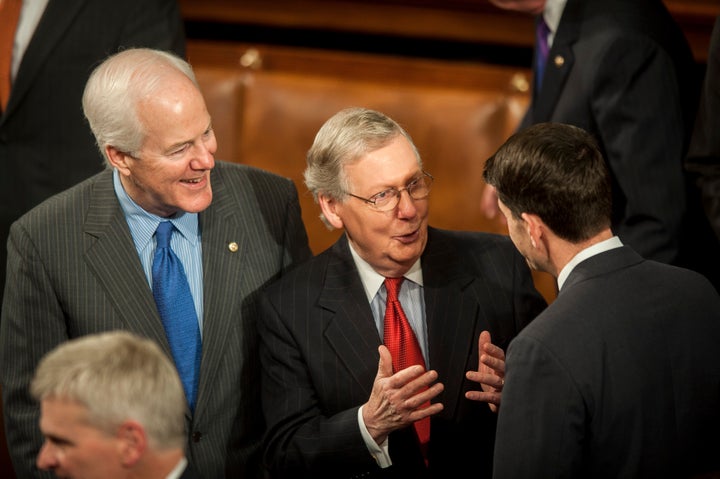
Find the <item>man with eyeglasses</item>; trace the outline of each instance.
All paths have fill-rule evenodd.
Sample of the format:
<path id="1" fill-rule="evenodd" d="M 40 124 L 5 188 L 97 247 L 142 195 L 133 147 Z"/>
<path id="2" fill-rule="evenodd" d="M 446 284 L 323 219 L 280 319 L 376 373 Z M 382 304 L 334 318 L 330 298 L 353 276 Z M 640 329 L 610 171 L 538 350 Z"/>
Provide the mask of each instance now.
<path id="1" fill-rule="evenodd" d="M 320 206 L 323 219 L 330 228 L 344 228 L 344 234 L 332 247 L 295 269 L 263 292 L 259 325 L 263 407 L 267 428 L 264 460 L 276 478 L 373 477 L 407 478 L 458 477 L 470 471 L 475 478 L 490 477 L 497 408 L 504 379 L 504 347 L 547 305 L 533 285 L 530 270 L 507 237 L 495 234 L 445 231 L 428 227 L 429 196 L 434 177 L 423 170 L 421 158 L 408 134 L 396 122 L 379 112 L 358 107 L 338 112 L 323 125 L 307 155 L 305 183 Z M 405 346 L 397 345 L 391 326 L 398 320 L 408 327 Z M 417 358 L 404 368 L 399 359 L 412 352 Z"/>

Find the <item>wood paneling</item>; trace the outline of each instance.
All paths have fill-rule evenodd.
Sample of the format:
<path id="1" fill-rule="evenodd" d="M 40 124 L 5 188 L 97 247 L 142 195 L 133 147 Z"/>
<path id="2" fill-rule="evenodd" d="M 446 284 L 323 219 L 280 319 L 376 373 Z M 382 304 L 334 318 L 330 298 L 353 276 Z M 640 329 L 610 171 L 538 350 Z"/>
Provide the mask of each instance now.
<path id="1" fill-rule="evenodd" d="M 401 123 L 413 138 L 423 158 L 425 168 L 436 177 L 431 198 L 430 224 L 443 228 L 506 233 L 506 226 L 499 221 L 486 219 L 479 210 L 483 163 L 515 129 L 527 106 L 529 70 L 487 65 L 261 45 L 191 41 L 188 54 L 206 98 L 218 139 L 217 158 L 257 166 L 293 179 L 300 193 L 303 216 L 314 253 L 322 251 L 334 242 L 340 232 L 328 230 L 318 217 L 319 210 L 304 185 L 302 175 L 305 165 L 305 156 L 321 124 L 340 109 L 352 106 L 363 106 L 383 111 Z M 538 273 L 537 286 L 549 300 L 554 299 L 554 280 Z"/>
<path id="2" fill-rule="evenodd" d="M 179 0 L 183 16 L 190 22 L 213 22 L 243 26 L 253 26 L 390 36 L 419 40 L 436 40 L 462 42 L 473 44 L 531 48 L 533 41 L 532 19 L 527 15 L 504 11 L 484 0 L 274 0 Z M 710 34 L 716 16 L 720 15 L 720 0 L 665 0 L 666 4 L 685 32 L 698 61 L 705 63 Z"/>

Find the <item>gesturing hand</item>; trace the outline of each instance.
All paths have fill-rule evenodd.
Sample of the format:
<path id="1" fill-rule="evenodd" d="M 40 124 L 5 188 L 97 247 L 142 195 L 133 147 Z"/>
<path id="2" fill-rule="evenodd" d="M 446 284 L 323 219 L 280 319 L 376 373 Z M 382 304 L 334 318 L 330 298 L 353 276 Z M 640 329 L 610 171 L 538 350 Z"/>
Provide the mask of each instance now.
<path id="1" fill-rule="evenodd" d="M 478 371 L 467 371 L 466 374 L 467 379 L 479 383 L 483 391 L 470 391 L 466 392 L 465 397 L 471 400 L 487 402 L 492 412 L 497 412 L 501 402 L 501 393 L 504 385 L 505 367 L 505 354 L 503 349 L 491 343 L 491 336 L 488 331 L 484 331 L 479 335 L 478 346 L 479 361 L 478 364 Z"/>
<path id="2" fill-rule="evenodd" d="M 419 365 L 412 366 L 393 374 L 392 369 L 392 359 L 389 351 L 386 346 L 382 345 L 378 348 L 380 356 L 377 374 L 373 386 L 370 398 L 363 408 L 363 419 L 369 432 L 378 444 L 384 442 L 390 432 L 407 426 L 423 418 L 439 413 L 443 408 L 442 403 L 434 403 L 425 408 L 420 407 L 425 403 L 435 397 L 443 391 L 444 387 L 442 383 L 435 382 L 438 376 L 436 370 L 426 371 Z"/>

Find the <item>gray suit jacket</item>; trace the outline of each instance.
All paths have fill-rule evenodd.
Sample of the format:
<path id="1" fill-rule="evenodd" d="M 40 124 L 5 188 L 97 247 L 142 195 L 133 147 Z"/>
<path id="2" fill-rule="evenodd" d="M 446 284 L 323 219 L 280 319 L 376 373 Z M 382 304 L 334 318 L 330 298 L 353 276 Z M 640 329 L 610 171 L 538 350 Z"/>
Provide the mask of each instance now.
<path id="1" fill-rule="evenodd" d="M 511 342 L 507 355 L 505 387 L 498 420 L 495 455 L 495 478 L 682 478 L 720 467 L 720 297 L 706 279 L 691 271 L 645 260 L 627 246 L 596 255 L 576 265 L 555 301 Z"/>
<path id="2" fill-rule="evenodd" d="M 38 405 L 29 397 L 27 388 L 35 366 L 43 354 L 67 339 L 101 331 L 125 329 L 153 339 L 170 355 L 165 333 L 126 222 L 113 189 L 111 170 L 107 170 L 52 198 L 25 215 L 12 226 L 8 246 L 8 280 L 0 327 L 0 355 L 5 419 L 9 447 L 19 477 L 28 477 L 42 441 L 38 427 Z M 258 472 L 257 450 L 263 429 L 259 399 L 259 369 L 256 333 L 256 292 L 294 263 L 311 256 L 293 182 L 247 166 L 218 162 L 211 175 L 213 203 L 198 216 L 202 237 L 204 304 L 203 350 L 198 397 L 194 417 L 188 413 L 188 459 L 206 479 L 228 477 L 255 477 Z M 228 246 L 235 241 L 239 247 L 235 252 Z"/>
<path id="3" fill-rule="evenodd" d="M 6 245 L 10 225 L 23 214 L 47 198 L 76 184 L 103 169 L 103 160 L 82 112 L 81 97 L 91 70 L 109 55 L 130 47 L 148 47 L 171 51 L 185 57 L 185 39 L 182 19 L 176 0 L 49 0 L 44 15 L 41 19 L 22 59 L 6 110 L 0 116 L 0 190 L 0 304 L 5 279 Z"/>
<path id="4" fill-rule="evenodd" d="M 429 228 L 428 242 L 422 258 L 430 369 L 436 369 L 445 389 L 435 400 L 444 404 L 444 411 L 431 419 L 430 470 L 426 468 L 414 433 L 410 427 L 390 434 L 389 444 L 393 467 L 380 470 L 364 444 L 357 421 L 358 408 L 369 399 L 378 366 L 380 339 L 365 292 L 344 235 L 330 248 L 270 286 L 263 301 L 260 325 L 263 374 L 263 405 L 268 424 L 267 460 L 278 478 L 345 478 L 349 477 L 440 478 L 462 477 L 469 470 L 476 478 L 488 478 L 491 472 L 495 419 L 487 404 L 465 399 L 464 392 L 480 387 L 465 378 L 465 372 L 478 368 L 478 337 L 482 330 L 490 330 L 494 342 L 503 347 L 547 305 L 533 286 L 529 269 L 508 237 L 483 233 L 453 232 Z"/>
<path id="5" fill-rule="evenodd" d="M 613 231 L 645 258 L 688 267 L 710 276 L 720 289 L 720 272 L 707 266 L 720 263 L 720 250 L 703 213 L 698 190 L 683 173 L 682 165 L 689 143 L 697 105 L 700 83 L 692 53 L 682 32 L 660 0 L 568 0 L 549 54 L 541 92 L 535 92 L 522 126 L 550 121 L 571 124 L 585 129 L 595 136 L 612 172 L 613 190 Z"/>

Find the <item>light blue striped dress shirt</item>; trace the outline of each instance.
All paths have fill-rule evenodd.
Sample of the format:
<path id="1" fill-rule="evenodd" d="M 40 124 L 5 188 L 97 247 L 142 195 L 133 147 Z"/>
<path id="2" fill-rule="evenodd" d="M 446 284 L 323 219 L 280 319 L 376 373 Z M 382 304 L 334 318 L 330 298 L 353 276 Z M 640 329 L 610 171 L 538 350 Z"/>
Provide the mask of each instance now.
<path id="1" fill-rule="evenodd" d="M 203 329 L 203 296 L 202 245 L 197 213 L 184 213 L 176 217 L 169 219 L 177 229 L 171 237 L 171 247 L 182 263 L 188 280 L 198 319 L 201 336 Z M 118 171 L 113 172 L 114 189 L 124 213 L 149 286 L 152 288 L 152 264 L 156 245 L 155 232 L 160 222 L 168 219 L 147 212 L 134 202 L 126 193 L 121 183 Z"/>

